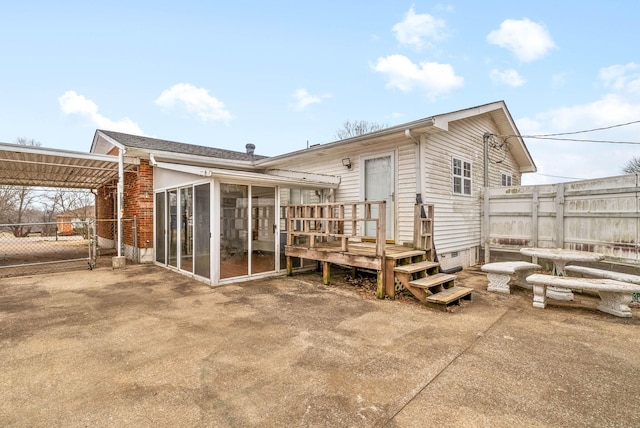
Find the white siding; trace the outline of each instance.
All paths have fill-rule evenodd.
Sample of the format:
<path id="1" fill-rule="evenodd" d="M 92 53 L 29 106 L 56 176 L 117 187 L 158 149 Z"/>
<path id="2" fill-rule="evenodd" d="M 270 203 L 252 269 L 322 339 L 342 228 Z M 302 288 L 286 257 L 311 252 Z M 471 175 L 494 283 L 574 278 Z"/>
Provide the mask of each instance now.
<path id="1" fill-rule="evenodd" d="M 497 126 L 488 113 L 459 121 L 449 123 L 449 130 L 428 134 L 422 148 L 424 167 L 424 181 L 422 185 L 423 202 L 435 205 L 434 241 L 438 252 L 448 262 L 467 266 L 477 262 L 481 238 L 481 216 L 482 204 L 481 193 L 484 177 L 484 162 L 483 135 L 487 132 L 498 134 Z M 394 151 L 396 164 L 396 243 L 411 243 L 413 238 L 413 217 L 416 194 L 416 145 L 413 140 L 403 137 L 383 143 L 368 142 L 350 146 L 332 155 L 314 154 L 307 159 L 284 160 L 276 168 L 341 176 L 341 182 L 332 199 L 336 202 L 361 200 L 361 157 Z M 472 163 L 472 195 L 454 195 L 452 187 L 452 160 L 453 156 Z M 519 185 L 521 175 L 512 156 L 508 154 L 502 163 L 489 165 L 489 186 L 500 186 L 502 173 L 512 174 L 514 186 Z M 342 159 L 349 157 L 353 166 L 350 171 L 342 165 Z M 451 252 L 459 252 L 458 257 L 452 256 Z M 443 265 L 448 268 L 447 264 L 443 259 Z"/>
<path id="2" fill-rule="evenodd" d="M 415 202 L 416 182 L 415 142 L 404 137 L 390 142 L 374 144 L 367 144 L 366 147 L 350 148 L 330 157 L 325 155 L 312 158 L 308 163 L 299 160 L 281 163 L 276 168 L 341 176 L 341 182 L 332 201 L 338 202 L 362 200 L 360 180 L 361 180 L 361 157 L 393 152 L 395 156 L 396 181 L 395 199 L 396 211 L 395 215 L 396 243 L 411 242 L 413 238 L 413 206 Z M 342 158 L 350 158 L 353 167 L 349 170 L 342 164 Z"/>
<path id="3" fill-rule="evenodd" d="M 414 217 L 414 205 L 416 201 L 416 179 L 418 175 L 416 168 L 416 144 L 412 142 L 408 145 L 404 145 L 398 148 L 397 190 L 396 206 L 397 216 L 397 239 L 398 243 L 412 243 L 413 239 Z"/>
<path id="4" fill-rule="evenodd" d="M 496 127 L 488 115 L 482 115 L 449 124 L 449 131 L 429 135 L 424 147 L 425 177 L 423 188 L 424 202 L 434 204 L 434 240 L 438 254 L 464 251 L 468 253 L 468 258 L 459 261 L 464 265 L 475 263 L 481 238 L 481 216 L 482 204 L 481 191 L 484 179 L 484 159 L 483 136 L 485 132 L 497 133 Z M 472 162 L 472 196 L 453 194 L 452 177 L 452 157 Z M 489 164 L 489 182 L 491 186 L 500 186 L 501 173 L 512 173 L 514 186 L 520 183 L 520 174 L 512 157 L 508 154 L 502 164 Z"/>

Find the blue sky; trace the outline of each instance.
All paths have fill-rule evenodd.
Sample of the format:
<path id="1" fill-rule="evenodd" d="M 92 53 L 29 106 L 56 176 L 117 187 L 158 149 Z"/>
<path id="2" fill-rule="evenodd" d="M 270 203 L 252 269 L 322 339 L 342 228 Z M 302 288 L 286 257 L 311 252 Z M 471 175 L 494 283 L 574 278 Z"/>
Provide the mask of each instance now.
<path id="1" fill-rule="evenodd" d="M 1 5 L 0 46 L 0 142 L 12 143 L 19 137 L 32 138 L 48 147 L 88 152 L 96 127 L 172 140 L 243 151 L 246 143 L 255 143 L 257 154 L 275 155 L 334 140 L 336 130 L 347 120 L 363 120 L 392 126 L 417 119 L 504 99 L 522 135 L 570 132 L 640 121 L 640 60 L 638 47 L 640 21 L 633 1 L 586 2 L 536 1 L 483 2 L 471 1 L 432 2 L 306 1 L 241 2 L 167 1 L 56 2 L 24 0 Z M 639 145 L 525 139 L 540 173 L 525 175 L 525 184 L 553 183 L 571 178 L 591 178 L 618 175 L 629 158 L 640 154 Z M 640 123 L 571 137 L 615 141 L 640 142 Z"/>

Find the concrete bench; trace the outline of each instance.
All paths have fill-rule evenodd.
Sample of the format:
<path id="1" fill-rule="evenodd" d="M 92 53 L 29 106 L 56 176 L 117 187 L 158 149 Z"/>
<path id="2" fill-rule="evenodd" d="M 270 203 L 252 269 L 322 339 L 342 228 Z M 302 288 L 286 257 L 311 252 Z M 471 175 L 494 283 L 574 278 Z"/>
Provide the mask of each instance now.
<path id="1" fill-rule="evenodd" d="M 531 289 L 531 286 L 526 282 L 525 278 L 537 270 L 541 269 L 540 265 L 523 261 L 510 261 L 506 262 L 497 262 L 485 264 L 481 267 L 482 271 L 487 272 L 488 282 L 487 290 L 509 294 L 510 290 L 509 283 L 511 279 L 511 275 L 517 274 L 514 284 L 524 288 Z"/>
<path id="2" fill-rule="evenodd" d="M 597 278 L 605 278 L 635 284 L 640 284 L 640 276 L 636 275 L 618 272 L 607 270 L 575 265 L 570 265 L 565 268 L 566 272 L 578 273 L 586 277 Z M 632 298 L 632 306 L 640 306 L 640 293 L 633 293 Z"/>
<path id="3" fill-rule="evenodd" d="M 632 299 L 632 294 L 640 292 L 640 284 L 636 284 L 604 278 L 582 278 L 566 277 L 541 274 L 534 274 L 527 277 L 525 280 L 533 286 L 533 307 L 545 308 L 547 299 L 546 291 L 548 286 L 553 286 L 568 289 L 586 290 L 597 291 L 601 299 L 601 303 L 596 309 L 620 317 L 632 317 L 629 305 Z"/>
<path id="4" fill-rule="evenodd" d="M 570 265 L 565 267 L 566 272 L 579 273 L 584 275 L 588 277 L 601 278 L 613 279 L 614 280 L 636 284 L 640 284 L 640 276 L 607 270 L 593 268 L 582 266 Z"/>

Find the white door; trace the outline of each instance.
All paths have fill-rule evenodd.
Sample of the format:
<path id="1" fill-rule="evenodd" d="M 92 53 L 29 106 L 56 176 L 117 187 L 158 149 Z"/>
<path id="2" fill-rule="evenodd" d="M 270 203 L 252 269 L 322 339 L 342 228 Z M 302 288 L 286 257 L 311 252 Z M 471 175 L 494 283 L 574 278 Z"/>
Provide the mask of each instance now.
<path id="1" fill-rule="evenodd" d="M 363 190 L 364 200 L 369 201 L 386 201 L 386 239 L 394 241 L 394 230 L 395 220 L 394 216 L 395 210 L 395 167 L 395 158 L 393 152 L 388 154 L 378 155 L 370 157 L 363 157 L 363 166 L 362 170 L 364 176 L 362 181 L 364 188 Z M 365 232 L 366 236 L 375 236 L 376 234 L 373 223 L 366 222 L 365 227 Z M 377 217 L 377 212 L 374 210 L 373 215 Z"/>

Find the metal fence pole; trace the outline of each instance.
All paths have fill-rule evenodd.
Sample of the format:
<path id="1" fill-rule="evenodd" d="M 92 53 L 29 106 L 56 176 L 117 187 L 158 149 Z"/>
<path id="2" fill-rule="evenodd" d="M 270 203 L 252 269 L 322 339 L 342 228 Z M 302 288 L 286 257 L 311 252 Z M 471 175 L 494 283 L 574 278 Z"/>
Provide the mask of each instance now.
<path id="1" fill-rule="evenodd" d="M 139 248 L 137 244 L 138 240 L 137 239 L 137 216 L 134 216 L 133 219 L 133 226 L 132 224 L 133 230 L 133 243 L 134 257 L 134 261 L 139 264 Z"/>
<path id="2" fill-rule="evenodd" d="M 93 234 L 92 233 L 93 247 L 93 251 L 94 261 L 93 259 L 94 264 L 97 263 L 97 248 L 98 242 L 97 244 L 98 239 L 97 232 L 97 219 L 94 219 L 92 224 L 93 224 L 92 230 Z"/>

